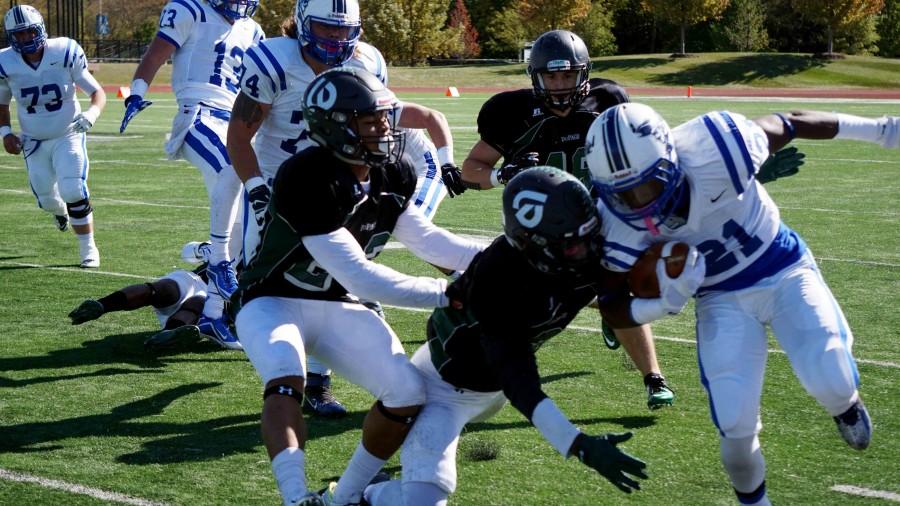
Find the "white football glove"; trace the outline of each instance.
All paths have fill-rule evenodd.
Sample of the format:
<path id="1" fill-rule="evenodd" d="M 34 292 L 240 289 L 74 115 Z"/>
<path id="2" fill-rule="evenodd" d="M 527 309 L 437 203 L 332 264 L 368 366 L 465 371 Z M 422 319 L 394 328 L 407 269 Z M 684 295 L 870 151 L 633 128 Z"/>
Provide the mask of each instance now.
<path id="1" fill-rule="evenodd" d="M 886 123 L 881 138 L 881 146 L 887 148 L 900 149 L 900 117 L 894 116 L 885 116 Z"/>
<path id="2" fill-rule="evenodd" d="M 92 107 L 76 116 L 72 122 L 72 130 L 78 133 L 85 133 L 90 130 L 97 119 L 99 113 Z"/>
<path id="3" fill-rule="evenodd" d="M 705 259 L 694 246 L 691 246 L 687 254 L 683 271 L 677 278 L 670 278 L 666 271 L 666 262 L 662 257 L 657 261 L 656 272 L 660 290 L 660 298 L 664 309 L 670 314 L 676 314 L 680 312 L 695 293 L 705 278 Z"/>

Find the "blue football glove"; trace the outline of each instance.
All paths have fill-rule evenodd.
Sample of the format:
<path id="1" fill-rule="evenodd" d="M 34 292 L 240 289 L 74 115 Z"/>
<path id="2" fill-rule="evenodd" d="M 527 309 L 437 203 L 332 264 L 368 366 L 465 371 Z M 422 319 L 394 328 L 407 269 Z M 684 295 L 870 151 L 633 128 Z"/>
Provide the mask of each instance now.
<path id="1" fill-rule="evenodd" d="M 796 147 L 792 146 L 780 150 L 770 156 L 761 166 L 756 176 L 757 181 L 763 184 L 785 177 L 788 177 L 798 173 L 799 169 L 804 163 L 805 154 L 800 152 Z"/>
<path id="2" fill-rule="evenodd" d="M 125 101 L 126 110 L 120 127 L 120 134 L 124 132 L 129 122 L 140 112 L 151 105 L 153 102 L 144 100 L 140 95 L 130 95 Z"/>
<path id="3" fill-rule="evenodd" d="M 645 472 L 646 464 L 642 461 L 617 448 L 617 444 L 626 441 L 632 437 L 632 432 L 620 434 L 607 434 L 600 436 L 578 435 L 572 445 L 570 453 L 576 456 L 581 462 L 595 470 L 623 492 L 630 493 L 634 490 L 640 490 L 640 483 L 625 474 L 640 478 L 647 479 L 648 477 Z"/>

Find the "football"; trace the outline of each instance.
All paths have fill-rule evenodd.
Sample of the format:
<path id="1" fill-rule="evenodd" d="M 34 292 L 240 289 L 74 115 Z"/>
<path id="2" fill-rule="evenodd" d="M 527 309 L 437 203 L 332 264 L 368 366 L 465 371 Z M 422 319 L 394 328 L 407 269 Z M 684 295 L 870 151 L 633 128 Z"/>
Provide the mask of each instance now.
<path id="1" fill-rule="evenodd" d="M 656 274 L 657 260 L 661 258 L 666 243 L 660 242 L 653 245 L 646 250 L 633 266 L 628 275 L 628 281 L 631 292 L 638 298 L 655 298 L 660 296 L 659 284 Z M 663 257 L 665 263 L 668 276 L 674 278 L 679 276 L 683 270 L 690 246 L 682 242 L 673 242 L 668 256 Z"/>

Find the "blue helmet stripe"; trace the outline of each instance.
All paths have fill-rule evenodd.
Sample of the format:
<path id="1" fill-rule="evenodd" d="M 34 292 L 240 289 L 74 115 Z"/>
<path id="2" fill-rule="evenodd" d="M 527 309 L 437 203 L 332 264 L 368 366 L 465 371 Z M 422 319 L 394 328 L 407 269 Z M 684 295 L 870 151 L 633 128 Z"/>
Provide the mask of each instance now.
<path id="1" fill-rule="evenodd" d="M 620 151 L 619 141 L 620 137 L 617 135 L 618 125 L 618 120 L 619 108 L 614 108 L 607 119 L 605 136 L 606 140 L 607 155 L 612 161 L 616 172 L 626 170 Z"/>
<path id="2" fill-rule="evenodd" d="M 21 25 L 25 23 L 25 20 L 24 15 L 22 11 L 22 7 L 21 6 L 17 6 L 15 7 L 14 8 L 14 16 L 17 25 Z"/>
<path id="3" fill-rule="evenodd" d="M 333 12 L 337 13 L 346 14 L 346 4 L 345 0 L 333 0 Z"/>

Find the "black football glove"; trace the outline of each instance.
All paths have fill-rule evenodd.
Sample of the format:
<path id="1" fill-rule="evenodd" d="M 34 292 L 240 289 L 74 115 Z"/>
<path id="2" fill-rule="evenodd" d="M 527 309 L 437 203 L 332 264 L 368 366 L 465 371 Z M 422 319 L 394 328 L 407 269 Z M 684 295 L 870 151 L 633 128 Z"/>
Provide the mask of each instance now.
<path id="1" fill-rule="evenodd" d="M 633 434 L 630 432 L 621 434 L 607 434 L 600 436 L 591 436 L 584 434 L 577 436 L 570 451 L 574 455 L 578 457 L 581 462 L 595 470 L 623 492 L 628 493 L 640 489 L 640 483 L 625 474 L 645 479 L 649 478 L 644 471 L 647 464 L 617 448 L 616 445 L 631 438 Z"/>
<path id="2" fill-rule="evenodd" d="M 466 187 L 462 180 L 461 169 L 457 166 L 449 163 L 441 166 L 442 179 L 447 190 L 448 195 L 452 198 L 457 195 L 460 195 L 466 191 Z"/>
<path id="3" fill-rule="evenodd" d="M 260 229 L 262 229 L 265 223 L 266 212 L 271 196 L 271 192 L 265 183 L 254 188 L 248 192 L 248 199 L 254 213 L 255 218 Z"/>
<path id="4" fill-rule="evenodd" d="M 444 291 L 448 299 L 448 307 L 459 310 L 465 308 L 466 288 L 466 278 L 464 274 L 448 285 L 447 289 Z"/>
<path id="5" fill-rule="evenodd" d="M 770 156 L 766 160 L 761 166 L 756 176 L 757 181 L 763 184 L 785 177 L 791 176 L 797 174 L 800 166 L 804 164 L 805 153 L 799 151 L 797 147 L 792 146 L 780 150 Z"/>
<path id="6" fill-rule="evenodd" d="M 505 164 L 498 169 L 497 179 L 499 183 L 505 185 L 517 174 L 525 169 L 539 165 L 539 153 L 535 152 L 527 152 L 517 157 L 510 162 Z"/>

